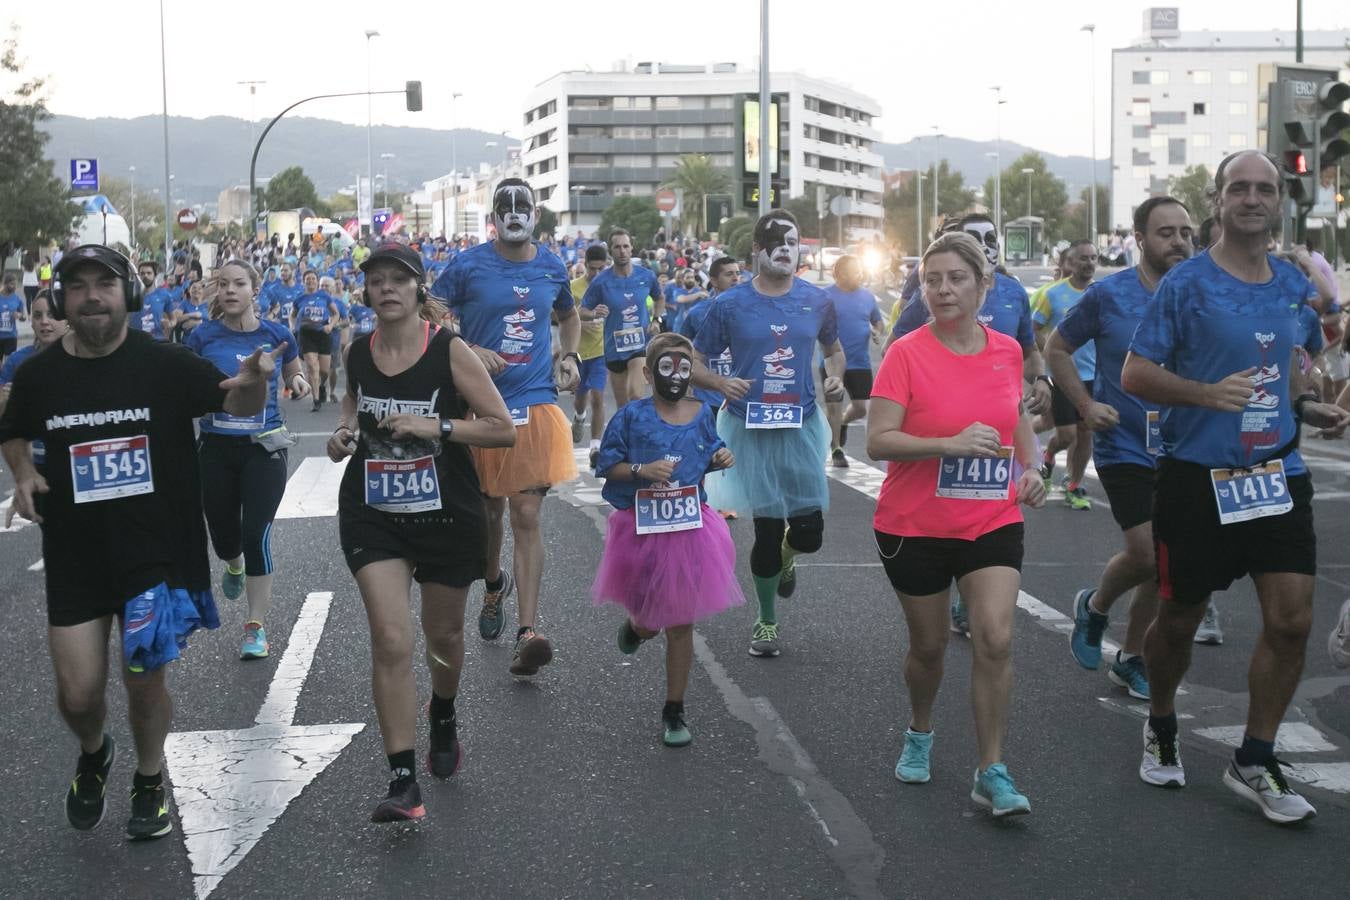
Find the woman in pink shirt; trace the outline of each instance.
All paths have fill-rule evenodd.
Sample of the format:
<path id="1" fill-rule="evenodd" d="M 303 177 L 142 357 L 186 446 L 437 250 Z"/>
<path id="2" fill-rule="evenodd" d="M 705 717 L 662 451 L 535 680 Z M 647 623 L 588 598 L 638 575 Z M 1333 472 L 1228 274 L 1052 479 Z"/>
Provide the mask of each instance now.
<path id="1" fill-rule="evenodd" d="M 969 234 L 946 233 L 932 243 L 922 258 L 922 283 L 933 321 L 896 342 L 887 352 L 876 377 L 868 423 L 868 452 L 874 459 L 890 461 L 874 518 L 875 535 L 882 563 L 903 607 L 911 641 L 904 672 L 913 714 L 895 776 L 906 783 L 928 782 L 933 706 L 941 682 L 948 635 L 948 593 L 954 579 L 969 609 L 973 652 L 972 693 L 980 760 L 970 797 L 998 816 L 1029 813 L 1029 801 L 1016 790 L 1001 757 L 1012 677 L 1010 646 L 1023 552 L 1023 524 L 1018 502 L 1038 507 L 1045 501 L 1037 441 L 1021 402 L 1022 350 L 1015 340 L 981 325 L 975 318 L 992 279 L 983 250 Z"/>

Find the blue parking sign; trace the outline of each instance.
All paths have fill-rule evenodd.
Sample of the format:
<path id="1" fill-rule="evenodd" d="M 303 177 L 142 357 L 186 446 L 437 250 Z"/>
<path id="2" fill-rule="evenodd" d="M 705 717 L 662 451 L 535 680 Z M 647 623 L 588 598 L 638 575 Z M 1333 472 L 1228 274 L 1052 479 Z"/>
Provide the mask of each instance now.
<path id="1" fill-rule="evenodd" d="M 74 190 L 92 190 L 97 191 L 99 187 L 97 158 L 77 159 L 72 158 L 70 162 L 70 187 Z"/>

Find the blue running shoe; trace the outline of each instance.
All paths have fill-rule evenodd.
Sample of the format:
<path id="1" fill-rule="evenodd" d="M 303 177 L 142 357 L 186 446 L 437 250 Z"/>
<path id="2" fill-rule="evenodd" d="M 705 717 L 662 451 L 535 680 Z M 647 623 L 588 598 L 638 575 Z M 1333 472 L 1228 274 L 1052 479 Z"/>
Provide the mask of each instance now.
<path id="1" fill-rule="evenodd" d="M 930 755 L 934 732 L 920 733 L 908 728 L 905 733 L 905 741 L 902 753 L 895 767 L 895 777 L 901 782 L 913 784 L 926 783 L 930 781 Z"/>
<path id="2" fill-rule="evenodd" d="M 1117 685 L 1127 689 L 1129 696 L 1142 700 L 1150 700 L 1150 691 L 1146 673 L 1144 660 L 1142 656 L 1134 656 L 1127 660 L 1122 660 L 1119 650 L 1108 672 L 1109 679 Z"/>
<path id="3" fill-rule="evenodd" d="M 500 635 L 504 627 L 505 621 L 504 603 L 515 589 L 515 581 L 511 571 L 503 568 L 500 573 L 501 589 L 494 591 L 485 589 L 478 625 L 481 638 L 486 641 L 496 640 Z"/>
<path id="4" fill-rule="evenodd" d="M 971 798 L 974 802 L 989 809 L 995 817 L 1029 814 L 1031 810 L 1029 800 L 1017 791 L 1005 765 L 997 762 L 983 772 L 976 770 Z"/>
<path id="5" fill-rule="evenodd" d="M 269 646 L 264 627 L 259 623 L 251 621 L 245 624 L 243 638 L 241 642 L 240 655 L 240 660 L 265 659 L 269 654 Z"/>
<path id="6" fill-rule="evenodd" d="M 225 597 L 230 600 L 238 599 L 243 594 L 245 587 L 245 573 L 241 571 L 237 573 L 231 571 L 227 566 L 222 578 L 222 591 Z"/>
<path id="7" fill-rule="evenodd" d="M 957 592 L 950 601 L 950 617 L 951 621 L 950 628 L 951 632 L 969 638 L 970 634 L 968 611 L 961 596 Z"/>
<path id="8" fill-rule="evenodd" d="M 1071 651 L 1075 659 L 1083 668 L 1094 671 L 1099 668 L 1101 660 L 1101 643 L 1103 634 L 1109 622 L 1109 616 L 1092 611 L 1089 605 L 1090 598 L 1096 593 L 1096 589 L 1085 589 L 1078 592 L 1075 599 L 1074 627 L 1070 635 Z"/>

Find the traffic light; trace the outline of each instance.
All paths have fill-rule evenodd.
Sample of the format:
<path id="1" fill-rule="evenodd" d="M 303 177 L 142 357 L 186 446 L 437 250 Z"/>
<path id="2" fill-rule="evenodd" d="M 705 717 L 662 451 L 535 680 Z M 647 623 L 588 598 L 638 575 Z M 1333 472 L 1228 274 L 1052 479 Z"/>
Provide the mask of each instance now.
<path id="1" fill-rule="evenodd" d="M 1289 146 L 1282 154 L 1289 197 L 1304 211 L 1313 206 L 1316 197 L 1317 177 L 1321 170 L 1335 166 L 1343 156 L 1350 155 L 1350 143 L 1342 135 L 1350 126 L 1350 114 L 1341 109 L 1350 98 L 1350 84 L 1331 78 L 1319 82 L 1303 81 L 1298 92 L 1303 100 L 1302 104 L 1291 104 L 1284 118 L 1283 127 Z"/>
<path id="2" fill-rule="evenodd" d="M 1350 83 L 1335 80 L 1322 83 L 1318 93 L 1318 114 L 1320 121 L 1316 124 L 1320 148 L 1318 168 L 1322 169 L 1336 165 L 1342 157 L 1350 154 L 1350 142 L 1342 136 L 1350 127 L 1350 114 L 1342 109 L 1350 98 Z"/>
<path id="3" fill-rule="evenodd" d="M 1316 182 L 1309 156 L 1313 151 L 1314 140 L 1308 132 L 1306 120 L 1301 119 L 1284 122 L 1284 129 L 1291 147 L 1283 152 L 1282 160 L 1288 197 L 1300 208 L 1310 207 L 1314 201 Z"/>
<path id="4" fill-rule="evenodd" d="M 406 107 L 407 111 L 422 111 L 422 85 L 421 81 L 406 81 L 405 87 Z"/>

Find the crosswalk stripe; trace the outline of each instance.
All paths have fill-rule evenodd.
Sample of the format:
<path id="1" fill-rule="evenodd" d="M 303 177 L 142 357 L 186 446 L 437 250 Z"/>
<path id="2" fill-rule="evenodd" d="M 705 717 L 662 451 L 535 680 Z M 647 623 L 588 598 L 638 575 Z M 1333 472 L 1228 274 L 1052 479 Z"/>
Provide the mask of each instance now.
<path id="1" fill-rule="evenodd" d="M 338 491 L 347 463 L 335 464 L 326 457 L 306 457 L 287 482 L 285 493 L 275 519 L 287 519 L 335 516 L 338 510 Z"/>

